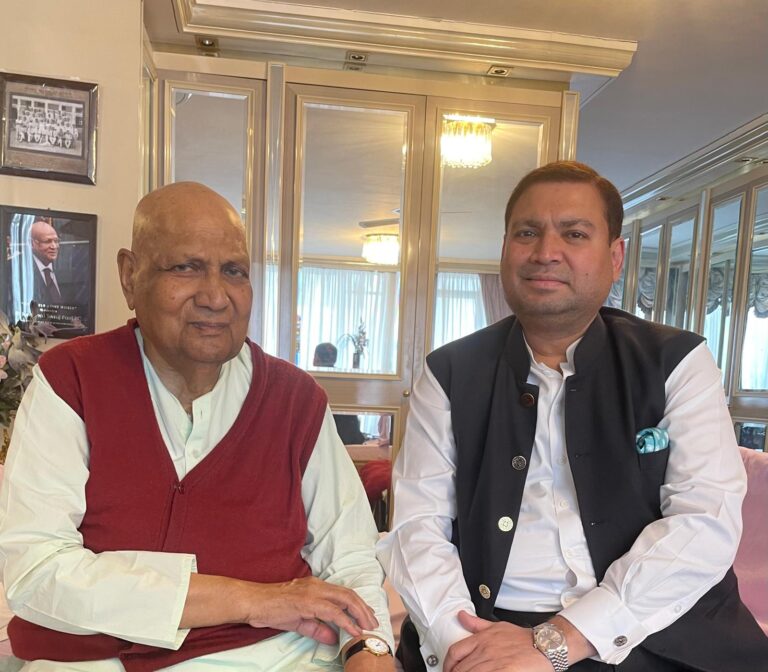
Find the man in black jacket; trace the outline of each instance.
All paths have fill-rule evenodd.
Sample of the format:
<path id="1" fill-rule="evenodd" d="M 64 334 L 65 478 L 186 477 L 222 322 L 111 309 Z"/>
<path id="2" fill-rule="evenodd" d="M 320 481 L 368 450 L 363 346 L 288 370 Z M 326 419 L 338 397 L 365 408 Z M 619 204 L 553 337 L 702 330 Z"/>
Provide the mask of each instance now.
<path id="1" fill-rule="evenodd" d="M 719 372 L 701 336 L 647 322 L 621 311 L 601 307 L 620 274 L 624 256 L 622 199 L 613 185 L 584 164 L 557 161 L 534 171 L 521 180 L 508 201 L 501 271 L 506 299 L 516 315 L 429 354 L 423 378 L 415 386 L 404 445 L 394 469 L 395 516 L 392 533 L 380 545 L 379 556 L 411 615 L 420 643 L 420 656 L 413 628 L 403 630 L 405 670 L 425 668 L 455 672 L 543 672 L 617 670 L 624 672 L 742 672 L 768 668 L 768 641 L 740 600 L 731 566 L 741 532 L 740 506 L 747 485 L 725 401 Z"/>

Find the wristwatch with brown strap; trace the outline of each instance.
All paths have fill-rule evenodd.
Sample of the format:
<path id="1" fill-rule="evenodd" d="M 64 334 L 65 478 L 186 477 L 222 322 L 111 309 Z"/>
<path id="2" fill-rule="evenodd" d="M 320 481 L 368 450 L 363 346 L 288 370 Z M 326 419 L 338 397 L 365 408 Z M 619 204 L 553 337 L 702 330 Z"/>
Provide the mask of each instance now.
<path id="1" fill-rule="evenodd" d="M 385 641 L 377 637 L 368 637 L 350 646 L 346 651 L 343 657 L 343 663 L 346 664 L 347 660 L 358 653 L 367 652 L 375 656 L 379 657 L 387 655 L 392 655 L 391 649 Z"/>

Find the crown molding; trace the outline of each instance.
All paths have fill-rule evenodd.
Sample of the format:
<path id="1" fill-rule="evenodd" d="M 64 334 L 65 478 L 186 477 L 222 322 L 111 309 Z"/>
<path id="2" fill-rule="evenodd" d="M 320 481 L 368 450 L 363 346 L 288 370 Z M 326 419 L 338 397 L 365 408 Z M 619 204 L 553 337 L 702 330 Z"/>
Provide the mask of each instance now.
<path id="1" fill-rule="evenodd" d="M 291 53 L 292 49 L 342 50 L 342 57 L 349 49 L 364 51 L 380 64 L 387 64 L 387 57 L 408 58 L 416 68 L 421 64 L 444 60 L 453 63 L 477 63 L 501 65 L 540 71 L 544 79 L 546 72 L 580 73 L 612 77 L 618 76 L 630 63 L 637 47 L 637 42 L 491 25 L 457 22 L 363 11 L 334 9 L 261 0 L 174 0 L 177 24 L 181 33 L 206 35 L 257 42 L 260 50 L 267 44 L 277 53 Z"/>
<path id="2" fill-rule="evenodd" d="M 756 155 L 763 158 L 768 158 L 768 114 L 764 114 L 693 153 L 623 190 L 621 194 L 626 212 L 635 211 L 662 195 L 679 196 L 724 177 L 755 168 L 749 165 L 739 166 L 733 162 L 742 157 Z"/>

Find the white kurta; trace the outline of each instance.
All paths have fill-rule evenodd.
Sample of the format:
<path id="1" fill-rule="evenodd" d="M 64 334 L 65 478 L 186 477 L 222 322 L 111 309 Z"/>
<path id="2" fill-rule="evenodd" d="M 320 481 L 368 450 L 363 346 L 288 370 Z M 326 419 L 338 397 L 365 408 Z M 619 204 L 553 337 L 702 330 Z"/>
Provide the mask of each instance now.
<path id="1" fill-rule="evenodd" d="M 178 628 L 195 559 L 194 555 L 139 551 L 120 551 L 95 554 L 84 548 L 78 528 L 86 509 L 85 493 L 89 456 L 86 429 L 80 417 L 56 394 L 38 367 L 19 409 L 0 494 L 0 565 L 9 603 L 14 612 L 29 621 L 64 632 L 87 634 L 96 632 L 109 634 L 129 641 L 177 650 L 188 631 Z M 393 645 L 381 567 L 375 558 L 374 545 L 378 537 L 362 485 L 336 430 L 328 409 L 302 481 L 302 498 L 307 513 L 308 535 L 302 554 L 316 577 L 354 589 L 372 607 L 381 626 L 377 634 Z M 211 451 L 234 423 L 250 386 L 252 371 L 251 351 L 246 344 L 237 357 L 224 365 L 214 390 L 194 400 L 191 417 L 160 381 L 146 357 L 142 357 L 158 424 L 180 479 Z M 343 632 L 338 646 L 325 646 L 291 632 L 248 646 L 202 657 L 168 668 L 181 671 L 223 668 L 235 670 L 309 670 L 334 668 L 340 647 L 350 638 Z M 24 670 L 79 670 L 83 672 L 107 672 L 124 669 L 118 660 L 71 664 L 35 662 L 26 664 Z"/>

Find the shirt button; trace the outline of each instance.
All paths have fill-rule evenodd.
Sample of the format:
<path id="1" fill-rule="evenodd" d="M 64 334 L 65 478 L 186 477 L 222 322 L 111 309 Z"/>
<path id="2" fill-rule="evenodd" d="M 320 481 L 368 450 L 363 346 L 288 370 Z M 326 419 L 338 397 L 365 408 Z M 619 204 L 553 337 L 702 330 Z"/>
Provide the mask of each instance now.
<path id="1" fill-rule="evenodd" d="M 568 593 L 564 594 L 562 599 L 563 605 L 567 607 L 568 606 L 572 604 L 576 601 L 576 597 L 571 594 Z"/>
<path id="2" fill-rule="evenodd" d="M 484 599 L 489 599 L 491 596 L 491 592 L 488 586 L 482 583 L 479 587 L 479 591 L 481 595 Z"/>
<path id="3" fill-rule="evenodd" d="M 566 549 L 564 555 L 568 558 L 572 558 L 575 556 L 575 552 L 574 550 L 569 548 L 570 549 Z"/>
<path id="4" fill-rule="evenodd" d="M 557 459 L 557 464 L 562 466 L 566 464 L 567 460 L 565 456 L 562 456 Z"/>
<path id="5" fill-rule="evenodd" d="M 426 660 L 427 665 L 431 667 L 434 667 L 438 665 L 439 660 L 437 656 L 433 654 L 434 655 L 429 655 Z"/>
<path id="6" fill-rule="evenodd" d="M 536 402 L 534 395 L 528 392 L 521 394 L 520 401 L 521 405 L 526 408 L 529 408 L 534 406 Z"/>
<path id="7" fill-rule="evenodd" d="M 680 605 L 676 605 L 674 608 L 674 612 L 676 613 L 680 613 L 682 611 L 682 607 Z"/>
<path id="8" fill-rule="evenodd" d="M 569 505 L 568 504 L 565 500 L 560 500 L 558 503 L 558 508 L 563 509 L 567 509 Z"/>
<path id="9" fill-rule="evenodd" d="M 512 530 L 514 526 L 514 521 L 510 517 L 504 516 L 499 519 L 498 524 L 498 528 L 503 532 L 508 532 Z"/>
<path id="10" fill-rule="evenodd" d="M 627 641 L 627 637 L 622 635 L 615 638 L 613 641 L 614 646 L 618 647 L 622 647 L 626 645 L 628 640 Z"/>
<path id="11" fill-rule="evenodd" d="M 520 471 L 526 468 L 527 462 L 526 457 L 519 455 L 512 458 L 511 464 L 514 469 Z"/>

